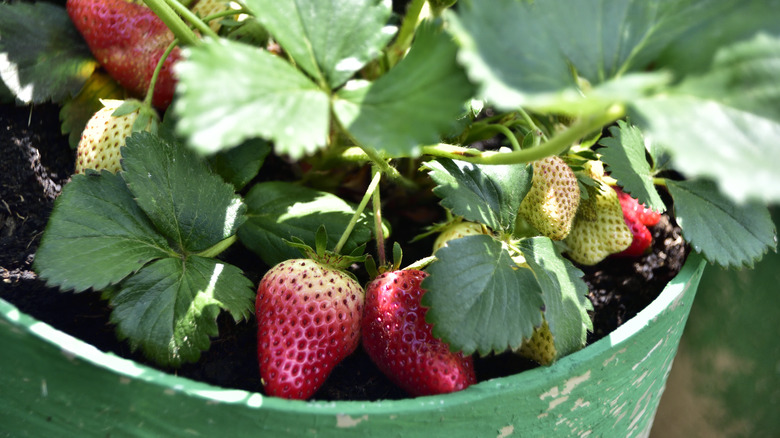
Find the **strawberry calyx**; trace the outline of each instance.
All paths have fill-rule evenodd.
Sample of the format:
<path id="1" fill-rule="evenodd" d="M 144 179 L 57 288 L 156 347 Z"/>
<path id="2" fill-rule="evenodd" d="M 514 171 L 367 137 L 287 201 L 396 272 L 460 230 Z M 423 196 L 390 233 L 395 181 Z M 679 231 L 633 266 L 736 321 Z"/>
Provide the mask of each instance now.
<path id="1" fill-rule="evenodd" d="M 350 266 L 355 263 L 362 263 L 366 261 L 367 257 L 364 253 L 365 247 L 361 246 L 357 248 L 350 254 L 341 254 L 334 251 L 327 250 L 327 233 L 324 226 L 320 226 L 317 231 L 315 237 L 315 247 L 313 248 L 298 237 L 294 236 L 289 240 L 284 240 L 285 243 L 300 250 L 304 257 L 311 259 L 332 268 L 344 271 Z"/>

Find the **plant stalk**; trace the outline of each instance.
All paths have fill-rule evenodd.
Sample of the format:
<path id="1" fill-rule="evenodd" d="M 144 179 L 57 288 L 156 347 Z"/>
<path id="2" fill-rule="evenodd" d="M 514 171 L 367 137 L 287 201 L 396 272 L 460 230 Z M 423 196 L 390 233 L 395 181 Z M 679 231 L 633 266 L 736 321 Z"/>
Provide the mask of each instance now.
<path id="1" fill-rule="evenodd" d="M 349 236 L 357 223 L 367 204 L 376 190 L 381 179 L 381 172 L 375 172 L 369 185 L 363 197 L 351 219 L 336 245 L 333 251 L 339 253 L 348 240 Z"/>
<path id="2" fill-rule="evenodd" d="M 169 45 L 164 52 L 158 62 L 156 66 L 150 81 L 148 89 L 144 99 L 143 104 L 148 107 L 151 107 L 152 102 L 157 81 L 160 73 L 163 67 L 166 60 L 171 53 L 178 44 L 178 39 L 174 39 Z"/>
<path id="3" fill-rule="evenodd" d="M 237 235 L 234 234 L 224 239 L 211 247 L 204 250 L 193 255 L 209 258 L 215 257 L 224 251 L 237 241 Z"/>
<path id="4" fill-rule="evenodd" d="M 394 42 L 388 49 L 388 60 L 389 67 L 393 67 L 405 54 L 410 47 L 417 27 L 420 21 L 422 10 L 426 3 L 426 0 L 413 0 L 407 5 L 407 10 L 398 33 Z"/>
<path id="5" fill-rule="evenodd" d="M 381 195 L 379 189 L 373 191 L 372 201 L 372 205 L 374 216 L 374 226 L 376 239 L 377 255 L 380 267 L 385 266 L 387 262 L 386 258 L 384 233 L 382 225 L 381 202 Z M 375 178 L 381 174 L 380 170 L 374 169 L 375 174 Z"/>
<path id="6" fill-rule="evenodd" d="M 218 39 L 219 37 L 208 25 L 195 14 L 177 0 L 165 0 L 167 4 L 171 8 L 184 19 L 192 24 L 202 35 L 206 35 L 214 39 Z"/>
<path id="7" fill-rule="evenodd" d="M 173 33 L 177 39 L 185 45 L 195 45 L 199 43 L 198 37 L 174 10 L 165 0 L 144 0 L 144 2 L 165 24 Z M 178 4 L 183 8 L 182 4 Z"/>
<path id="8" fill-rule="evenodd" d="M 495 165 L 500 164 L 518 164 L 531 162 L 564 152 L 575 142 L 590 132 L 600 129 L 625 115 L 625 106 L 616 104 L 601 114 L 584 118 L 575 123 L 570 128 L 538 146 L 513 152 L 481 151 L 453 145 L 441 144 L 423 147 L 423 153 L 434 157 L 449 158 L 479 164 Z"/>

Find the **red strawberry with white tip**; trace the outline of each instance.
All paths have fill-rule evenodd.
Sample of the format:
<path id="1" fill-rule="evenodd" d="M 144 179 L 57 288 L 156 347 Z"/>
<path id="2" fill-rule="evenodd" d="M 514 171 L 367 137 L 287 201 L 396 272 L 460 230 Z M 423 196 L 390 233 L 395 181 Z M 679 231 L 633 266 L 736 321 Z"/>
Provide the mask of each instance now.
<path id="1" fill-rule="evenodd" d="M 144 97 L 149 87 L 153 73 L 161 57 L 174 39 L 174 35 L 152 10 L 144 5 L 124 0 L 68 0 L 65 6 L 71 19 L 84 38 L 92 53 L 112 78 L 137 97 Z M 172 65 L 181 57 L 180 49 L 176 47 L 165 60 L 154 90 L 153 105 L 164 110 L 172 100 L 176 81 L 173 75 Z"/>
<path id="2" fill-rule="evenodd" d="M 472 357 L 450 351 L 446 343 L 432 336 L 432 326 L 425 321 L 426 308 L 421 306 L 420 300 L 425 291 L 420 286 L 427 273 L 412 269 L 387 272 L 374 279 L 366 288 L 366 303 L 362 327 L 363 347 L 378 368 L 400 387 L 414 396 L 440 394 L 461 390 L 476 382 Z"/>
<path id="3" fill-rule="evenodd" d="M 354 351 L 360 343 L 360 327 L 364 301 L 364 292 L 358 283 L 345 272 L 317 261 L 309 259 L 292 259 L 277 264 L 265 274 L 259 285 L 256 300 L 256 313 L 258 324 L 258 356 L 260 371 L 266 394 L 291 399 L 308 399 L 320 388 L 335 366 Z"/>

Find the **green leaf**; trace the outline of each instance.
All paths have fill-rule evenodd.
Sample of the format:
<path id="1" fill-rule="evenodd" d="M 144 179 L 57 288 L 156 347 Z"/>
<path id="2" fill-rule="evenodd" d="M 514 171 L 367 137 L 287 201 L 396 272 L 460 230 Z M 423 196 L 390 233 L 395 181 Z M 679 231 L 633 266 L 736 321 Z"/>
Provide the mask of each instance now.
<path id="1" fill-rule="evenodd" d="M 777 20 L 777 12 L 780 7 L 780 0 L 717 0 L 713 1 L 698 1 L 700 8 L 699 24 L 695 26 L 688 26 L 687 30 L 661 53 L 654 62 L 656 68 L 670 69 L 679 74 L 701 73 L 709 69 L 717 51 L 736 42 L 748 40 L 761 33 L 780 35 L 780 20 Z"/>
<path id="2" fill-rule="evenodd" d="M 354 206 L 332 194 L 284 182 L 265 182 L 254 185 L 247 195 L 245 200 L 248 206 L 248 220 L 239 230 L 238 235 L 243 244 L 256 253 L 269 265 L 274 265 L 282 261 L 302 256 L 300 251 L 288 245 L 285 241 L 297 237 L 310 247 L 315 247 L 315 238 L 317 229 L 324 224 L 328 235 L 328 248 L 333 248 L 346 228 L 355 210 Z M 372 238 L 371 225 L 368 215 L 363 215 L 362 219 L 357 223 L 342 250 L 342 254 L 348 254 L 357 247 Z"/>
<path id="3" fill-rule="evenodd" d="M 25 103 L 60 102 L 78 92 L 97 66 L 97 64 L 83 39 L 71 21 L 64 7 L 43 2 L 33 3 L 17 2 L 13 4 L 0 4 L 0 78 L 19 100 Z"/>
<path id="4" fill-rule="evenodd" d="M 636 110 L 643 118 L 642 123 L 655 140 L 666 146 L 672 158 L 674 167 L 689 177 L 710 177 L 716 180 L 726 195 L 739 203 L 749 198 L 770 201 L 780 201 L 780 177 L 776 170 L 776 163 L 780 162 L 780 124 L 766 119 L 713 102 L 692 97 L 668 97 L 637 102 Z"/>
<path id="5" fill-rule="evenodd" d="M 69 143 L 72 148 L 76 148 L 81 137 L 82 131 L 91 117 L 104 106 L 99 99 L 124 99 L 126 94 L 124 89 L 107 74 L 101 71 L 96 71 L 91 75 L 77 95 L 71 99 L 67 99 L 60 110 L 61 130 L 62 134 L 69 134 Z"/>
<path id="6" fill-rule="evenodd" d="M 441 204 L 451 210 L 453 214 L 463 217 L 467 220 L 482 223 L 495 230 L 512 231 L 520 204 L 531 186 L 532 170 L 531 165 L 480 165 L 446 159 L 426 163 L 426 167 L 430 170 L 430 176 L 437 185 L 432 191 L 442 199 Z"/>
<path id="7" fill-rule="evenodd" d="M 750 198 L 771 202 L 780 200 L 780 175 L 775 168 L 780 161 L 780 84 L 776 79 L 780 73 L 780 38 L 760 35 L 750 40 L 722 48 L 717 54 L 711 70 L 705 74 L 686 78 L 681 84 L 663 95 L 641 100 L 632 105 L 634 115 L 632 119 L 655 141 L 667 148 L 675 168 L 690 178 L 703 177 L 717 181 L 721 190 L 738 203 Z"/>
<path id="8" fill-rule="evenodd" d="M 258 173 L 271 149 L 271 144 L 260 139 L 253 139 L 244 142 L 238 147 L 217 154 L 209 158 L 212 169 L 226 181 L 232 184 L 236 190 L 240 190 L 254 178 Z"/>
<path id="9" fill-rule="evenodd" d="M 716 101 L 726 106 L 765 117 L 780 124 L 780 84 L 777 80 L 780 69 L 780 36 L 770 36 L 766 34 L 759 34 L 755 38 L 724 47 L 716 53 L 711 69 L 705 74 L 688 76 L 676 90 L 676 94 L 692 95 L 704 99 Z"/>
<path id="10" fill-rule="evenodd" d="M 122 178 L 106 171 L 99 174 L 92 172 L 85 175 L 74 175 L 56 202 L 36 255 L 34 265 L 35 270 L 49 285 L 58 286 L 64 290 L 72 289 L 78 292 L 91 288 L 99 290 L 120 281 L 152 260 L 168 256 L 172 251 L 165 239 L 158 235 L 148 219 L 136 203 Z"/>
<path id="11" fill-rule="evenodd" d="M 582 280 L 583 273 L 567 259 L 562 257 L 551 240 L 545 237 L 536 237 L 522 240 L 519 247 L 541 286 L 544 305 L 544 315 L 553 336 L 557 355 L 563 357 L 585 347 L 588 331 L 594 330 L 588 311 L 593 309 L 592 303 L 587 297 L 589 290 L 587 284 Z"/>
<path id="12" fill-rule="evenodd" d="M 311 76 L 334 89 L 341 85 L 366 64 L 377 57 L 395 33 L 395 27 L 386 26 L 392 11 L 391 2 L 378 0 L 326 0 L 316 2 L 297 0 L 246 0 L 246 6 L 253 12 L 257 19 L 273 36 L 298 65 Z"/>
<path id="13" fill-rule="evenodd" d="M 752 267 L 769 249 L 776 250 L 777 242 L 776 229 L 766 206 L 754 202 L 738 205 L 721 194 L 714 183 L 704 180 L 692 180 L 690 181 L 668 181 L 667 185 L 674 202 L 675 217 L 681 228 L 685 239 L 690 242 L 694 249 L 704 255 L 707 260 L 725 267 Z"/>
<path id="14" fill-rule="evenodd" d="M 666 209 L 665 205 L 654 185 L 653 179 L 654 175 L 646 156 L 648 150 L 645 145 L 645 140 L 640 129 L 634 126 L 630 126 L 623 121 L 618 121 L 618 127 L 612 126 L 609 130 L 612 136 L 601 140 L 600 144 L 606 147 L 599 150 L 605 163 L 609 166 L 610 176 L 616 179 L 625 192 L 630 194 L 644 204 L 656 211 L 662 212 Z"/>
<path id="15" fill-rule="evenodd" d="M 210 337 L 218 334 L 216 319 L 221 309 L 227 309 L 236 320 L 248 318 L 252 311 L 254 298 L 253 285 L 236 267 L 210 259 L 194 256 L 184 259 L 178 258 L 166 258 L 150 264 L 122 283 L 120 291 L 111 298 L 112 311 L 111 321 L 116 324 L 119 338 L 128 338 L 132 349 L 141 348 L 145 355 L 160 365 L 178 366 L 185 362 L 197 361 L 201 352 L 207 350 L 210 344 Z"/>
<path id="16" fill-rule="evenodd" d="M 455 61 L 456 47 L 447 33 L 426 22 L 418 28 L 415 41 L 408 55 L 394 68 L 374 82 L 359 81 L 351 82 L 334 97 L 333 109 L 340 122 L 361 144 L 383 151 L 390 156 L 419 156 L 421 145 L 439 143 L 440 135 L 454 127 L 456 118 L 463 112 L 464 105 L 472 95 L 473 89 L 465 74 Z"/>
<path id="17" fill-rule="evenodd" d="M 244 140 L 260 136 L 274 142 L 276 154 L 288 154 L 294 159 L 310 154 L 326 144 L 329 127 L 330 97 L 308 78 L 282 58 L 261 49 L 226 40 L 208 41 L 185 50 L 186 59 L 177 63 L 176 71 L 179 78 L 177 89 L 178 98 L 173 109 L 180 117 L 176 131 L 187 138 L 189 144 L 201 153 L 212 153 L 237 146 Z"/>
<path id="18" fill-rule="evenodd" d="M 502 108 L 510 110 L 520 106 L 559 110 L 571 113 L 601 110 L 609 102 L 631 100 L 665 83 L 671 78 L 667 75 L 642 71 L 664 47 L 687 29 L 701 21 L 707 9 L 703 3 L 694 0 L 672 1 L 585 0 L 579 1 L 553 0 L 529 2 L 518 0 L 495 0 L 488 7 L 482 2 L 464 0 L 459 3 L 458 14 L 449 14 L 452 30 L 462 47 L 459 59 L 467 69 L 471 78 L 480 84 L 482 93 L 489 101 Z"/>
<path id="19" fill-rule="evenodd" d="M 530 338 L 535 326 L 541 325 L 543 304 L 540 286 L 531 270 L 516 267 L 509 253 L 500 242 L 487 235 L 476 235 L 453 240 L 445 247 L 438 250 L 436 254 L 437 259 L 427 269 L 430 275 L 424 281 L 422 287 L 428 291 L 422 296 L 422 305 L 429 307 L 425 320 L 433 325 L 433 334 L 448 343 L 451 350 L 471 354 L 476 350 L 483 356 L 493 352 L 497 353 L 519 347 L 524 338 Z"/>
<path id="20" fill-rule="evenodd" d="M 124 171 L 123 176 L 141 208 L 145 211 L 160 232 L 174 242 L 180 251 L 193 252 L 204 250 L 234 234 L 245 219 L 244 214 L 246 207 L 235 193 L 233 187 L 211 172 L 203 161 L 192 152 L 176 142 L 168 142 L 150 133 L 142 132 L 134 134 L 126 140 L 126 145 L 122 150 Z"/>

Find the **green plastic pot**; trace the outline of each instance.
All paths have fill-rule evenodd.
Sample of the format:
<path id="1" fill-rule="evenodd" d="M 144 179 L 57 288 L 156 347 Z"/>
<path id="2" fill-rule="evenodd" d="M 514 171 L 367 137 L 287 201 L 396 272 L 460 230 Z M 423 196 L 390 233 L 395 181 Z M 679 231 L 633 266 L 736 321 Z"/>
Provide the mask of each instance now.
<path id="1" fill-rule="evenodd" d="M 648 436 L 705 264 L 700 257 L 692 254 L 681 272 L 647 308 L 602 340 L 547 367 L 541 367 L 512 376 L 485 381 L 458 393 L 393 401 L 361 402 L 320 402 L 290 401 L 239 390 L 221 388 L 167 374 L 99 350 L 24 314 L 0 299 L 0 433 L 15 437 L 36 436 L 116 437 L 120 436 L 157 437 L 189 436 L 324 437 L 542 437 L 637 437 Z"/>

